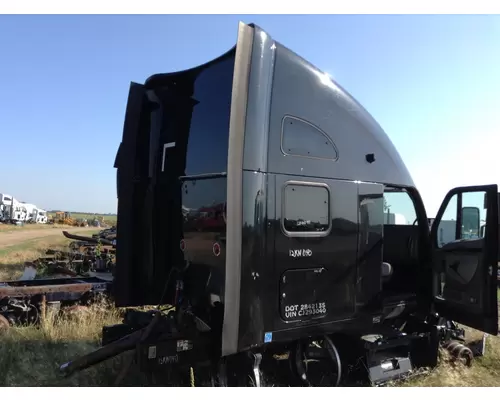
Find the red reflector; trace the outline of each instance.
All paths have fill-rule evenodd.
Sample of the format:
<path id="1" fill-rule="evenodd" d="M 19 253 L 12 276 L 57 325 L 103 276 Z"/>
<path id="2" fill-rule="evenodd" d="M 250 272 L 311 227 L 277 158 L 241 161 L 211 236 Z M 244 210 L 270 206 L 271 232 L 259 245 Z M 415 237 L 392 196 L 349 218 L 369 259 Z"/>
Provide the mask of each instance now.
<path id="1" fill-rule="evenodd" d="M 218 257 L 220 255 L 221 251 L 220 245 L 218 243 L 214 243 L 213 248 L 213 254 Z"/>

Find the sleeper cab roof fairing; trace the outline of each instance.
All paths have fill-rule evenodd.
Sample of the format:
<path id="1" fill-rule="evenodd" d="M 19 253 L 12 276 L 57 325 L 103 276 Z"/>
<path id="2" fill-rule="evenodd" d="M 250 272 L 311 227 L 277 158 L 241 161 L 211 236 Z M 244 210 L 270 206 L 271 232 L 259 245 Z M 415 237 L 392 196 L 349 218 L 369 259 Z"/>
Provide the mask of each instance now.
<path id="1" fill-rule="evenodd" d="M 333 93 L 335 103 L 345 115 L 349 114 L 360 128 L 359 137 L 355 140 L 363 140 L 363 136 L 370 139 L 370 148 L 362 154 L 362 160 L 368 164 L 373 165 L 372 174 L 366 168 L 367 174 L 361 173 L 358 180 L 375 182 L 400 186 L 415 187 L 413 180 L 399 153 L 386 133 L 374 118 L 363 106 L 329 75 L 323 72 L 302 57 L 273 39 L 268 33 L 255 24 L 251 23 L 246 25 L 254 30 L 254 41 L 253 46 L 260 46 L 265 41 L 273 41 L 273 51 L 277 50 L 288 54 L 295 59 Z M 227 57 L 235 56 L 236 44 L 223 54 L 207 62 L 192 68 L 172 72 L 155 74 L 146 79 L 145 86 L 147 90 L 173 84 L 181 90 L 190 89 L 182 85 L 189 85 L 198 74 L 215 63 Z M 341 159 L 346 150 L 339 146 L 338 150 Z M 252 88 L 249 88 L 249 108 L 250 106 Z M 330 136 L 334 144 L 338 144 L 336 138 Z M 265 59 L 258 64 L 266 64 Z M 380 163 L 384 164 L 382 169 Z M 308 121 L 314 124 L 315 121 Z"/>
<path id="2" fill-rule="evenodd" d="M 355 116 L 358 121 L 362 124 L 375 140 L 379 144 L 379 148 L 375 148 L 370 153 L 366 153 L 365 158 L 368 163 L 376 162 L 378 156 L 384 154 L 387 158 L 387 162 L 392 163 L 394 170 L 398 171 L 399 177 L 398 182 L 383 182 L 386 183 L 396 183 L 403 186 L 414 187 L 415 185 L 410 173 L 395 146 L 387 134 L 380 125 L 366 109 L 340 85 L 335 82 L 330 77 L 330 83 L 326 83 L 339 93 L 339 100 L 343 101 L 346 105 L 346 110 Z M 324 82 L 328 79 L 322 78 Z"/>
<path id="3" fill-rule="evenodd" d="M 372 116 L 362 105 L 331 77 L 291 50 L 275 41 L 275 57 L 272 98 L 271 127 L 273 131 L 279 129 L 277 119 L 285 114 L 297 117 L 312 124 L 328 135 L 338 150 L 338 159 L 330 161 L 336 163 L 337 178 L 402 186 L 414 187 L 414 182 L 399 153 L 386 133 Z M 313 176 L 318 175 L 310 172 L 314 169 L 319 172 L 323 168 L 329 168 L 326 162 L 318 163 L 318 169 L 303 159 L 301 167 Z M 276 161 L 272 172 L 285 173 L 284 168 Z M 300 174 L 301 168 L 293 171 L 293 165 L 288 163 L 287 167 L 292 169 L 286 173 Z M 271 141 L 270 146 L 274 147 L 278 145 L 277 141 Z M 294 85 L 290 85 L 290 80 L 294 80 Z"/>
<path id="4" fill-rule="evenodd" d="M 218 61 L 234 54 L 236 50 L 236 44 L 229 49 L 224 53 L 216 57 L 211 60 L 197 66 L 183 70 L 176 71 L 165 73 L 160 73 L 152 75 L 146 79 L 145 84 L 146 88 L 150 89 L 169 82 L 173 77 L 182 75 L 191 76 L 195 75 L 199 73 L 203 70 L 209 67 Z M 264 32 L 263 30 L 253 23 L 245 24 L 256 31 Z"/>
<path id="5" fill-rule="evenodd" d="M 192 81 L 199 74 L 204 70 L 208 68 L 217 62 L 231 56 L 235 53 L 236 46 L 232 46 L 230 49 L 221 55 L 207 62 L 197 66 L 183 70 L 165 73 L 161 73 L 155 74 L 151 76 L 146 79 L 145 84 L 146 89 L 151 89 L 169 84 L 174 81 L 174 85 L 182 84 L 185 79 Z"/>

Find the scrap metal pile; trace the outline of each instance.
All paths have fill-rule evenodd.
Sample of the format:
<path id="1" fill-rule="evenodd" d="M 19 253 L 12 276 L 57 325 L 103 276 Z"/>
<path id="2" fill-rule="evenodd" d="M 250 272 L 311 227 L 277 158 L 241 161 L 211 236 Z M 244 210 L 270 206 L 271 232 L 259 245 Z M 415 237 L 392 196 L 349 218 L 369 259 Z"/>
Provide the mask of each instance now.
<path id="1" fill-rule="evenodd" d="M 109 294 L 111 289 L 115 265 L 115 255 L 116 229 L 112 228 L 101 231 L 92 237 L 79 236 L 63 231 L 65 237 L 73 240 L 69 245 L 67 251 L 48 249 L 45 256 L 33 261 L 25 263 L 25 271 L 20 280 L 14 281 L 0 282 L 0 329 L 13 325 L 39 322 L 47 307 L 54 307 L 58 308 L 76 304 L 88 304 L 98 297 Z"/>
<path id="2" fill-rule="evenodd" d="M 70 277 L 83 276 L 95 276 L 95 274 L 112 274 L 115 266 L 115 249 L 112 241 L 100 237 L 99 234 L 92 238 L 71 234 L 63 230 L 63 235 L 68 238 L 73 240 L 69 245 L 67 251 L 48 249 L 45 256 L 30 262 L 25 262 L 25 270 L 30 271 L 42 272 L 45 275 L 53 276 L 56 275 L 62 275 Z"/>

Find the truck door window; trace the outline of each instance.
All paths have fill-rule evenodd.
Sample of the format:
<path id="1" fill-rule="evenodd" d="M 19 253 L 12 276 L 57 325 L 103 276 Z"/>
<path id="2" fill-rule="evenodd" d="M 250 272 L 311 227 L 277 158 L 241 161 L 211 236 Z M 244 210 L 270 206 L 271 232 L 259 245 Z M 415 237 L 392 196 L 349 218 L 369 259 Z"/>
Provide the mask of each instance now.
<path id="1" fill-rule="evenodd" d="M 485 225 L 486 217 L 486 210 L 484 205 L 485 192 L 467 192 L 456 194 L 451 198 L 439 223 L 437 234 L 437 244 L 440 248 L 449 243 L 458 240 L 475 240 L 481 238 L 484 234 L 484 229 L 480 228 Z"/>
<path id="2" fill-rule="evenodd" d="M 384 195 L 384 225 L 409 225 L 416 224 L 416 213 L 413 201 L 408 192 L 400 189 L 394 189 L 386 188 Z"/>
<path id="3" fill-rule="evenodd" d="M 315 184 L 299 183 L 290 183 L 285 186 L 283 196 L 283 226 L 285 233 L 291 236 L 300 236 L 301 233 L 318 233 L 322 236 L 326 236 L 331 226 L 330 207 L 330 194 L 327 186 Z"/>

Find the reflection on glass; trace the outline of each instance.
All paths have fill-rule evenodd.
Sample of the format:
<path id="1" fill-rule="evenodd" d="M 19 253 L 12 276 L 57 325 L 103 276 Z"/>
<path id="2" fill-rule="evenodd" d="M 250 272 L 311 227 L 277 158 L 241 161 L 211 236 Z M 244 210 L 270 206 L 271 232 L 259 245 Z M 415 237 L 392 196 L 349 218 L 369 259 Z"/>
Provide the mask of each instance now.
<path id="1" fill-rule="evenodd" d="M 226 183 L 227 181 L 225 177 L 219 177 L 218 178 L 191 180 L 186 180 L 183 184 L 183 205 L 182 205 L 184 221 L 184 232 L 209 232 L 220 233 L 225 230 L 226 197 Z"/>
<path id="2" fill-rule="evenodd" d="M 171 74 L 161 82 L 158 88 L 154 90 L 161 107 L 161 115 L 160 138 L 162 149 L 165 143 L 176 143 L 167 150 L 167 171 L 178 176 L 188 176 L 212 173 L 219 173 L 227 171 L 229 127 L 234 61 L 234 51 L 231 51 L 211 64 L 192 70 Z"/>
<path id="3" fill-rule="evenodd" d="M 487 209 L 485 201 L 486 195 L 485 191 L 480 191 L 476 192 L 466 192 L 461 194 L 462 198 L 462 220 L 461 239 L 476 239 L 484 237 L 484 229 L 487 213 Z"/>
<path id="4" fill-rule="evenodd" d="M 337 150 L 329 137 L 317 127 L 307 122 L 294 117 L 287 116 L 283 119 L 282 128 L 283 132 L 282 137 L 282 149 L 286 154 L 307 157 L 335 160 L 338 158 Z"/>
<path id="5" fill-rule="evenodd" d="M 187 152 L 186 169 L 186 175 L 191 175 L 227 171 L 227 165 L 230 111 L 234 62 L 234 57 L 230 57 L 215 64 L 200 74 L 195 83 L 193 98 L 198 102 L 193 109 Z"/>
<path id="6" fill-rule="evenodd" d="M 366 215 L 367 219 L 367 226 L 377 227 L 377 229 L 382 229 L 382 227 L 386 221 L 386 217 L 381 211 L 383 208 L 384 200 L 382 196 L 378 197 L 367 196 L 366 198 L 362 198 L 360 204 L 360 211 L 362 215 Z"/>
<path id="7" fill-rule="evenodd" d="M 480 221 L 480 212 L 479 208 L 475 207 L 462 207 L 462 226 L 461 239 L 470 239 L 479 237 Z"/>
<path id="8" fill-rule="evenodd" d="M 330 225 L 329 198 L 329 192 L 325 187 L 317 186 L 296 185 L 291 184 L 286 186 L 284 196 L 284 227 L 286 231 L 293 232 L 323 232 L 327 231 Z"/>

